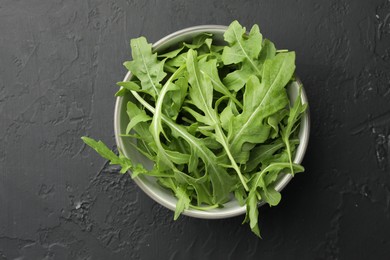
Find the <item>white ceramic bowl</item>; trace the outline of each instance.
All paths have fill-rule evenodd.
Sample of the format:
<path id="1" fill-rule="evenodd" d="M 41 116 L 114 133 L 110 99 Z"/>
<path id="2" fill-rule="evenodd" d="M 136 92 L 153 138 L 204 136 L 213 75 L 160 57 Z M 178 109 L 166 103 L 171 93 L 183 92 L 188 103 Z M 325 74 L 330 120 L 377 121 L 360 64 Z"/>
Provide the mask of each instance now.
<path id="1" fill-rule="evenodd" d="M 133 99 L 130 97 L 118 97 L 116 102 L 114 120 L 115 133 L 117 146 L 123 153 L 126 157 L 130 158 L 135 162 L 141 162 L 147 168 L 152 168 L 153 163 L 141 154 L 129 144 L 129 138 L 125 139 L 119 136 L 124 133 L 129 120 L 126 111 L 126 107 L 127 101 Z M 190 42 L 194 36 L 204 32 L 212 33 L 214 40 L 223 44 L 223 35 L 227 28 L 226 26 L 214 25 L 203 25 L 188 28 L 175 32 L 157 41 L 153 46 L 155 51 L 162 51 L 183 41 Z M 170 191 L 158 185 L 153 177 L 144 176 L 140 176 L 134 179 L 134 180 L 141 189 L 154 200 L 165 207 L 174 211 L 177 200 Z M 191 209 L 185 210 L 183 214 L 192 217 L 210 219 L 216 219 L 227 218 L 240 215 L 246 212 L 246 206 L 240 207 L 236 200 L 233 199 L 226 203 L 223 208 L 219 208 L 206 211 Z M 296 151 L 294 162 L 301 163 L 303 159 L 307 146 L 309 138 L 309 110 L 303 115 L 299 134 L 300 143 Z M 293 177 L 289 174 L 281 174 L 277 181 L 276 190 L 281 191 Z M 298 86 L 302 84 L 298 80 L 287 87 L 290 100 L 295 100 L 298 94 Z M 308 103 L 304 89 L 302 87 L 301 98 L 303 103 Z M 131 73 L 127 73 L 123 81 L 127 81 L 132 77 Z"/>

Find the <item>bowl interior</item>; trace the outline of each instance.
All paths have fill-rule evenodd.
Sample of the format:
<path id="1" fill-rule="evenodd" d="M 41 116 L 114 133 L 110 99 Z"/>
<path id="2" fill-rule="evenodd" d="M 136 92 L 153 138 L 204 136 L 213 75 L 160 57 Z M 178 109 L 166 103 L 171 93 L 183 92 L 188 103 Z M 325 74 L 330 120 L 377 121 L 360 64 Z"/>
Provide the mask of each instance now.
<path id="1" fill-rule="evenodd" d="M 130 143 L 129 138 L 119 136 L 124 133 L 129 121 L 126 111 L 126 105 L 129 100 L 135 101 L 132 96 L 126 96 L 124 97 L 118 97 L 116 103 L 114 119 L 114 123 L 116 142 L 118 147 L 126 157 L 131 158 L 134 162 L 141 163 L 147 168 L 151 169 L 154 163 L 138 152 Z M 154 51 L 161 51 L 166 50 L 174 46 L 183 41 L 190 42 L 193 37 L 203 32 L 213 33 L 213 41 L 218 43 L 223 44 L 223 34 L 227 27 L 216 25 L 206 25 L 193 27 L 178 31 L 163 38 L 153 45 Z M 174 210 L 177 200 L 170 191 L 158 185 L 153 177 L 143 176 L 141 175 L 134 179 L 139 187 L 154 200 L 167 208 Z M 184 211 L 184 215 L 200 218 L 215 219 L 232 217 L 242 214 L 246 212 L 246 207 L 239 206 L 236 200 L 232 199 L 221 208 L 204 211 L 191 209 Z M 299 135 L 300 143 L 297 149 L 294 161 L 296 163 L 301 163 L 308 143 L 309 133 L 309 113 L 307 110 L 301 120 L 301 125 Z M 294 101 L 299 94 L 298 89 L 301 84 L 298 80 L 291 83 L 287 88 L 290 100 Z M 288 174 L 281 174 L 276 183 L 276 190 L 281 191 L 287 184 L 291 180 L 292 176 Z M 303 103 L 308 103 L 305 92 L 302 86 L 301 99 Z M 123 81 L 127 81 L 132 77 L 129 72 Z M 131 142 L 135 142 L 132 138 Z"/>

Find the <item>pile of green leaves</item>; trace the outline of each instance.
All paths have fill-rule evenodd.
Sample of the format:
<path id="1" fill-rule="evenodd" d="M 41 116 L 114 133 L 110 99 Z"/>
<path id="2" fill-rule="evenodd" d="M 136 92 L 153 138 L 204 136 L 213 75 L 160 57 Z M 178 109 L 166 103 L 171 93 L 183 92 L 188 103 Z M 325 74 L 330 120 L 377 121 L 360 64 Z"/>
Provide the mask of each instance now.
<path id="1" fill-rule="evenodd" d="M 263 201 L 274 207 L 279 203 L 281 196 L 275 189 L 275 182 L 279 174 L 286 170 L 292 174 L 304 171 L 303 167 L 292 162 L 295 149 L 299 142 L 297 135 L 299 127 L 300 118 L 306 107 L 299 97 L 291 105 L 285 87 L 292 81 L 295 68 L 295 52 L 278 51 L 272 42 L 263 38 L 257 25 L 253 26 L 249 33 L 235 20 L 223 35 L 227 45 L 215 45 L 211 34 L 204 33 L 194 37 L 191 43 L 182 43 L 175 49 L 165 53 L 154 53 L 151 45 L 142 37 L 131 40 L 132 60 L 123 64 L 133 75 L 130 81 L 117 83 L 121 88 L 116 96 L 132 95 L 137 102 L 127 102 L 127 112 L 130 121 L 122 138 L 137 138 L 135 149 L 154 162 L 153 170 L 146 170 L 143 165 L 135 164 L 120 153 L 119 157 L 102 143 L 87 137 L 83 137 L 84 142 L 113 164 L 121 165 L 123 173 L 131 171 L 133 179 L 141 174 L 154 176 L 160 185 L 172 191 L 178 200 L 174 217 L 175 219 L 186 209 L 208 210 L 219 207 L 231 199 L 233 193 L 240 205 L 246 205 L 247 210 L 244 222 L 249 222 L 251 229 L 256 235 L 260 236 L 258 224 L 258 202 Z"/>

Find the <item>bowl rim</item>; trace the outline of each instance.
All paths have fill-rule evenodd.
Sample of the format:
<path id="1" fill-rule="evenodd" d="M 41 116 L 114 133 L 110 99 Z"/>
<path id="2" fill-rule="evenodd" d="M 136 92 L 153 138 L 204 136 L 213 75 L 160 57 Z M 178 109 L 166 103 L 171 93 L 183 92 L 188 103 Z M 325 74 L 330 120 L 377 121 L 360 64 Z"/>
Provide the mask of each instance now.
<path id="1" fill-rule="evenodd" d="M 190 27 L 176 31 L 162 38 L 154 43 L 151 47 L 155 50 L 162 46 L 164 43 L 177 37 L 189 34 L 214 31 L 212 32 L 220 31 L 222 34 L 229 26 L 221 25 L 200 25 Z M 246 211 L 246 205 L 232 208 L 228 211 L 218 211 L 218 209 L 210 211 L 205 211 L 194 209 L 187 209 L 181 214 L 188 216 L 206 219 L 215 219 L 228 218 L 244 214 Z M 300 143 L 294 159 L 294 163 L 301 163 L 304 157 L 308 144 L 310 133 L 310 117 L 309 106 L 305 112 L 301 120 L 301 125 L 304 129 Z M 155 193 L 153 187 L 148 186 L 141 178 L 134 178 L 133 180 L 142 191 L 159 204 L 175 212 L 176 204 L 166 200 L 162 198 Z M 115 139 L 118 150 L 123 150 L 123 140 L 120 136 L 121 133 L 120 128 L 120 119 L 121 107 L 123 106 L 124 98 L 119 95 L 116 99 L 114 114 L 114 127 Z M 276 184 L 275 189 L 279 192 L 283 190 L 293 177 L 291 174 L 287 174 Z M 308 104 L 307 95 L 299 78 L 295 76 L 297 84 L 301 87 L 301 99 L 303 104 Z M 128 81 L 132 75 L 129 70 L 122 81 Z M 258 205 L 262 205 L 265 203 L 261 203 Z"/>

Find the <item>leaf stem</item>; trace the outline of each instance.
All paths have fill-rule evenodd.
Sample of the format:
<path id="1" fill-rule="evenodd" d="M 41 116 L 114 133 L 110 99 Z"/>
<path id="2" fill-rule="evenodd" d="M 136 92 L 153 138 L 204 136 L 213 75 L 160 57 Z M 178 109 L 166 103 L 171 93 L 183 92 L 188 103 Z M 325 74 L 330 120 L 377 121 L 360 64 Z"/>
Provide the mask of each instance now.
<path id="1" fill-rule="evenodd" d="M 216 204 L 208 206 L 203 207 L 199 206 L 197 206 L 190 204 L 190 208 L 196 209 L 199 210 L 206 211 L 212 209 L 218 208 L 222 205 L 219 204 Z"/>
<path id="2" fill-rule="evenodd" d="M 228 144 L 227 139 L 225 135 L 222 130 L 220 125 L 217 125 L 215 129 L 216 133 L 221 136 L 223 141 L 221 143 L 224 148 L 227 155 L 229 159 L 232 164 L 233 169 L 235 170 L 243 186 L 246 191 L 249 191 L 249 189 L 243 175 L 242 175 L 241 171 L 231 153 Z"/>
<path id="3" fill-rule="evenodd" d="M 293 167 L 293 166 L 298 167 L 303 169 L 303 167 L 299 165 L 287 163 L 283 163 L 282 162 L 278 163 L 272 163 L 270 164 L 261 171 L 260 172 L 255 178 L 255 181 L 253 187 L 257 187 L 258 185 L 259 180 L 263 177 L 263 175 L 271 169 L 275 167 L 281 167 L 282 169 L 286 168 Z"/>
<path id="4" fill-rule="evenodd" d="M 164 85 L 161 90 L 156 102 L 155 108 L 155 112 L 150 127 L 152 135 L 156 143 L 157 147 L 160 152 L 164 157 L 164 163 L 171 167 L 174 171 L 178 171 L 173 163 L 169 158 L 161 143 L 160 138 L 160 133 L 163 132 L 161 125 L 161 118 L 163 114 L 162 112 L 163 102 L 166 94 L 169 90 L 169 86 L 175 78 L 185 68 L 185 65 L 183 65 L 177 69 L 170 77 Z"/>

